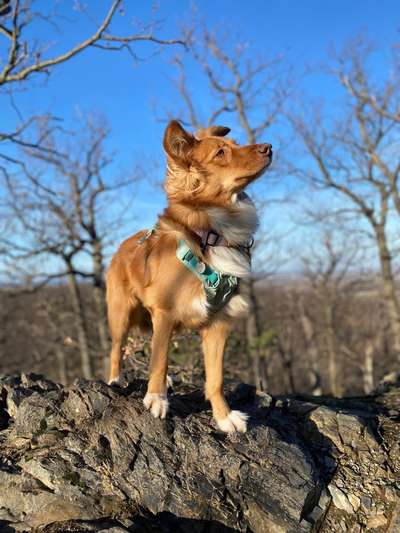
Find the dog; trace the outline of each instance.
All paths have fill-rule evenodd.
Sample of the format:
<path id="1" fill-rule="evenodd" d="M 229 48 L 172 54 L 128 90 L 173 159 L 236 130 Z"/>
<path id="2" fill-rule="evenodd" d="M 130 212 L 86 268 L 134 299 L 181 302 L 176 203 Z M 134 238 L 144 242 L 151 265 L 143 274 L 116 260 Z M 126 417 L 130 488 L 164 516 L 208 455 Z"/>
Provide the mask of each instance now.
<path id="1" fill-rule="evenodd" d="M 243 189 L 262 175 L 272 161 L 272 148 L 270 144 L 239 145 L 234 141 L 225 137 L 230 131 L 228 127 L 214 126 L 200 130 L 194 135 L 185 130 L 178 121 L 171 121 L 165 130 L 163 145 L 167 159 L 165 186 L 168 204 L 152 231 L 143 230 L 123 242 L 112 260 L 107 275 L 107 301 L 109 325 L 112 341 L 109 384 L 118 382 L 121 362 L 121 348 L 129 329 L 135 326 L 141 330 L 152 330 L 151 354 L 148 386 L 143 405 L 157 418 L 165 418 L 168 410 L 167 388 L 168 346 L 172 333 L 180 328 L 197 329 L 201 334 L 206 377 L 205 394 L 211 404 L 214 418 L 221 431 L 229 433 L 246 431 L 247 416 L 239 411 L 231 410 L 223 394 L 223 356 L 226 339 L 235 319 L 246 315 L 249 304 L 240 289 L 240 280 L 250 276 L 250 248 L 258 223 L 256 208 Z"/>

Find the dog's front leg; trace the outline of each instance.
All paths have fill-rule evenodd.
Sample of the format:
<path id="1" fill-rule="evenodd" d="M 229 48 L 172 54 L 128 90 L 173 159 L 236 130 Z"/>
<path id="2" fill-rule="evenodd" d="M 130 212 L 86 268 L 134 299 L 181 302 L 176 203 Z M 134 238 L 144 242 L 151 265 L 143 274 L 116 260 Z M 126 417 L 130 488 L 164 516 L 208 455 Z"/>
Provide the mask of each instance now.
<path id="1" fill-rule="evenodd" d="M 156 418 L 165 418 L 168 410 L 167 387 L 168 349 L 169 343 L 173 328 L 173 323 L 167 312 L 158 310 L 152 314 L 153 332 L 148 389 L 144 400 L 145 407 L 151 411 L 152 415 Z"/>
<path id="2" fill-rule="evenodd" d="M 223 393 L 223 359 L 225 344 L 229 331 L 229 324 L 223 321 L 218 321 L 207 327 L 202 330 L 203 347 L 206 376 L 206 385 L 205 387 L 206 397 L 211 403 L 214 417 L 220 429 L 225 432 L 231 433 L 236 431 L 245 432 L 247 428 L 246 423 L 247 419 L 247 415 L 239 411 L 232 411 L 227 403 Z"/>

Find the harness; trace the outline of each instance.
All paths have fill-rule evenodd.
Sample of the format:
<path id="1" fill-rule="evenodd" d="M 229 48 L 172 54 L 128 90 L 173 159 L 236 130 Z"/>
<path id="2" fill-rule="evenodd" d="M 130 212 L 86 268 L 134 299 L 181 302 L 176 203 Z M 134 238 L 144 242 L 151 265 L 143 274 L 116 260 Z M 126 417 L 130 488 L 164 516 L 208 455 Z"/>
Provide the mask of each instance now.
<path id="1" fill-rule="evenodd" d="M 225 306 L 238 290 L 240 280 L 237 276 L 229 275 L 218 271 L 211 266 L 205 263 L 196 256 L 184 239 L 180 239 L 177 246 L 176 255 L 186 268 L 194 274 L 201 282 L 204 288 L 209 309 L 213 314 L 219 311 Z M 199 232 L 195 232 L 201 239 L 201 250 L 204 252 L 207 246 L 214 246 L 218 245 L 229 246 L 225 239 L 215 232 L 211 231 L 203 233 L 203 237 Z M 141 245 L 157 230 L 157 225 L 150 229 L 138 240 Z M 246 253 L 250 258 L 250 249 L 253 243 L 246 245 L 235 247 Z"/>
<path id="2" fill-rule="evenodd" d="M 205 290 L 207 300 L 210 310 L 215 313 L 223 308 L 237 291 L 239 284 L 239 280 L 236 276 L 224 274 L 214 269 L 209 265 L 201 261 L 193 252 L 184 239 L 180 239 L 178 245 L 176 253 L 177 257 L 184 265 L 190 271 L 201 281 Z"/>

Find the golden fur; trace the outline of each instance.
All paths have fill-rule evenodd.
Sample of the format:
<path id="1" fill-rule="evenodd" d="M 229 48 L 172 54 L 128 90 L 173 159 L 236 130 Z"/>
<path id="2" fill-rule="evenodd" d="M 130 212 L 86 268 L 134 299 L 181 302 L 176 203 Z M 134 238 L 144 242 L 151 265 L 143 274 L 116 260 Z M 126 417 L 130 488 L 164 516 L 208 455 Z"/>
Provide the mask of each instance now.
<path id="1" fill-rule="evenodd" d="M 217 267 L 218 254 L 213 258 L 207 248 L 203 255 L 194 230 L 220 230 L 214 226 L 219 225 L 228 235 L 230 224 L 236 227 L 236 233 L 232 232 L 232 239 L 241 240 L 241 230 L 250 234 L 256 222 L 250 222 L 246 231 L 246 220 L 252 217 L 245 212 L 255 211 L 251 203 L 244 204 L 236 201 L 237 195 L 247 185 L 263 173 L 271 162 L 272 152 L 270 145 L 238 146 L 234 141 L 222 138 L 230 129 L 218 126 L 200 130 L 195 137 L 184 130 L 178 122 L 172 121 L 166 129 L 163 143 L 167 158 L 167 172 L 165 186 L 169 204 L 158 220 L 157 230 L 148 238 L 140 242 L 146 232 L 142 231 L 124 241 L 112 260 L 107 276 L 107 299 L 109 323 L 112 339 L 110 382 L 118 380 L 120 372 L 121 348 L 128 331 L 133 326 L 153 330 L 149 383 L 144 403 L 154 416 L 163 418 L 168 411 L 167 388 L 167 355 L 169 340 L 174 330 L 181 327 L 200 330 L 202 338 L 206 375 L 206 397 L 210 400 L 216 421 L 223 431 L 246 431 L 246 416 L 237 411 L 231 411 L 223 395 L 223 354 L 225 342 L 233 319 L 246 308 L 246 303 L 241 295 L 234 296 L 226 307 L 216 314 L 209 313 L 203 285 L 176 257 L 177 241 L 183 238 L 199 257 Z M 229 265 L 247 261 L 236 249 L 224 248 L 225 257 L 220 257 L 222 268 L 229 269 Z"/>

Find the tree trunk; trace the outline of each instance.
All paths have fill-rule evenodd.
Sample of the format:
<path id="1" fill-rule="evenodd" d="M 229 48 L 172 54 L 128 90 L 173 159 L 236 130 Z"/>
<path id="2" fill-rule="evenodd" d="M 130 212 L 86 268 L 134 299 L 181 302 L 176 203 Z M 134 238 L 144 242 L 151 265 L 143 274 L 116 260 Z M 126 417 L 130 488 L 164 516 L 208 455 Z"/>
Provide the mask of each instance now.
<path id="1" fill-rule="evenodd" d="M 289 393 L 295 393 L 296 389 L 294 377 L 293 372 L 293 352 L 291 342 L 290 342 L 289 346 L 284 346 L 280 339 L 278 338 L 277 348 L 277 352 L 281 359 L 284 373 L 285 384 L 285 391 Z M 292 332 L 287 330 L 287 335 L 288 339 L 292 339 Z M 288 328 L 289 330 L 292 328 Z"/>
<path id="2" fill-rule="evenodd" d="M 397 357 L 398 361 L 400 361 L 400 306 L 397 294 L 395 281 L 392 266 L 392 258 L 388 247 L 387 240 L 384 228 L 381 224 L 374 227 L 376 233 L 382 277 L 385 302 L 387 307 L 388 315 L 392 338 L 393 345 L 393 349 Z"/>
<path id="3" fill-rule="evenodd" d="M 364 349 L 364 357 L 362 369 L 363 379 L 363 389 L 365 394 L 369 394 L 373 391 L 374 387 L 374 360 L 375 344 L 372 338 L 367 338 Z"/>
<path id="4" fill-rule="evenodd" d="M 60 383 L 65 384 L 67 383 L 67 374 L 66 365 L 65 354 L 63 350 L 58 346 L 56 346 L 55 349 L 58 366 L 59 380 Z"/>
<path id="5" fill-rule="evenodd" d="M 318 345 L 317 347 L 316 336 L 312 322 L 304 307 L 304 302 L 300 298 L 300 321 L 306 342 L 307 351 L 309 362 L 309 368 L 308 372 L 309 376 L 309 381 L 311 385 L 311 394 L 318 396 L 322 395 L 321 380 L 321 376 Z"/>
<path id="6" fill-rule="evenodd" d="M 321 298 L 324 312 L 324 334 L 328 356 L 328 372 L 330 393 L 335 396 L 340 396 L 342 393 L 338 378 L 338 366 L 337 359 L 338 349 L 336 341 L 336 336 L 334 327 L 333 304 L 327 294 L 323 294 Z"/>
<path id="7" fill-rule="evenodd" d="M 63 387 L 34 375 L 0 378 L 0 529 L 52 533 L 71 531 L 113 532 L 144 531 L 171 531 L 175 533 L 215 531 L 302 533 L 306 532 L 337 533 L 345 531 L 398 531 L 400 520 L 400 493 L 398 486 L 400 460 L 398 436 L 400 429 L 400 390 L 394 386 L 389 391 L 365 398 L 342 399 L 303 397 L 274 399 L 263 393 L 256 395 L 253 387 L 242 385 L 231 388 L 228 396 L 232 406 L 251 414 L 247 435 L 224 436 L 215 429 L 208 404 L 204 402 L 200 386 L 178 384 L 171 399 L 171 413 L 166 420 L 156 420 L 143 408 L 144 382 L 137 379 L 124 388 L 108 386 L 100 382 L 82 382 L 70 387 Z"/>
<path id="8" fill-rule="evenodd" d="M 77 332 L 78 342 L 80 352 L 82 373 L 85 379 L 93 379 L 93 374 L 92 370 L 89 346 L 86 323 L 82 298 L 76 277 L 73 272 L 71 265 L 69 265 L 68 283 L 74 316 L 75 327 Z"/>
<path id="9" fill-rule="evenodd" d="M 259 361 L 260 367 L 259 365 L 260 383 L 261 391 L 269 391 L 269 380 L 268 369 L 270 361 L 272 354 L 269 349 L 265 349 L 262 353 L 259 354 Z"/>
<path id="10" fill-rule="evenodd" d="M 254 283 L 256 282 L 251 278 L 247 280 L 241 280 L 241 289 L 243 293 L 249 300 L 249 313 L 246 319 L 246 339 L 247 351 L 252 361 L 253 375 L 253 384 L 262 391 L 262 383 L 260 371 L 260 356 L 258 348 L 255 347 L 255 341 L 262 335 L 262 329 L 260 322 L 258 304 L 255 291 Z"/>
<path id="11" fill-rule="evenodd" d="M 93 244 L 93 253 L 92 257 L 93 263 L 94 285 L 94 297 L 97 315 L 97 326 L 103 362 L 103 372 L 105 377 L 108 376 L 109 368 L 109 343 L 107 323 L 107 314 L 105 294 L 104 267 L 102 245 L 100 241 L 96 239 Z"/>

